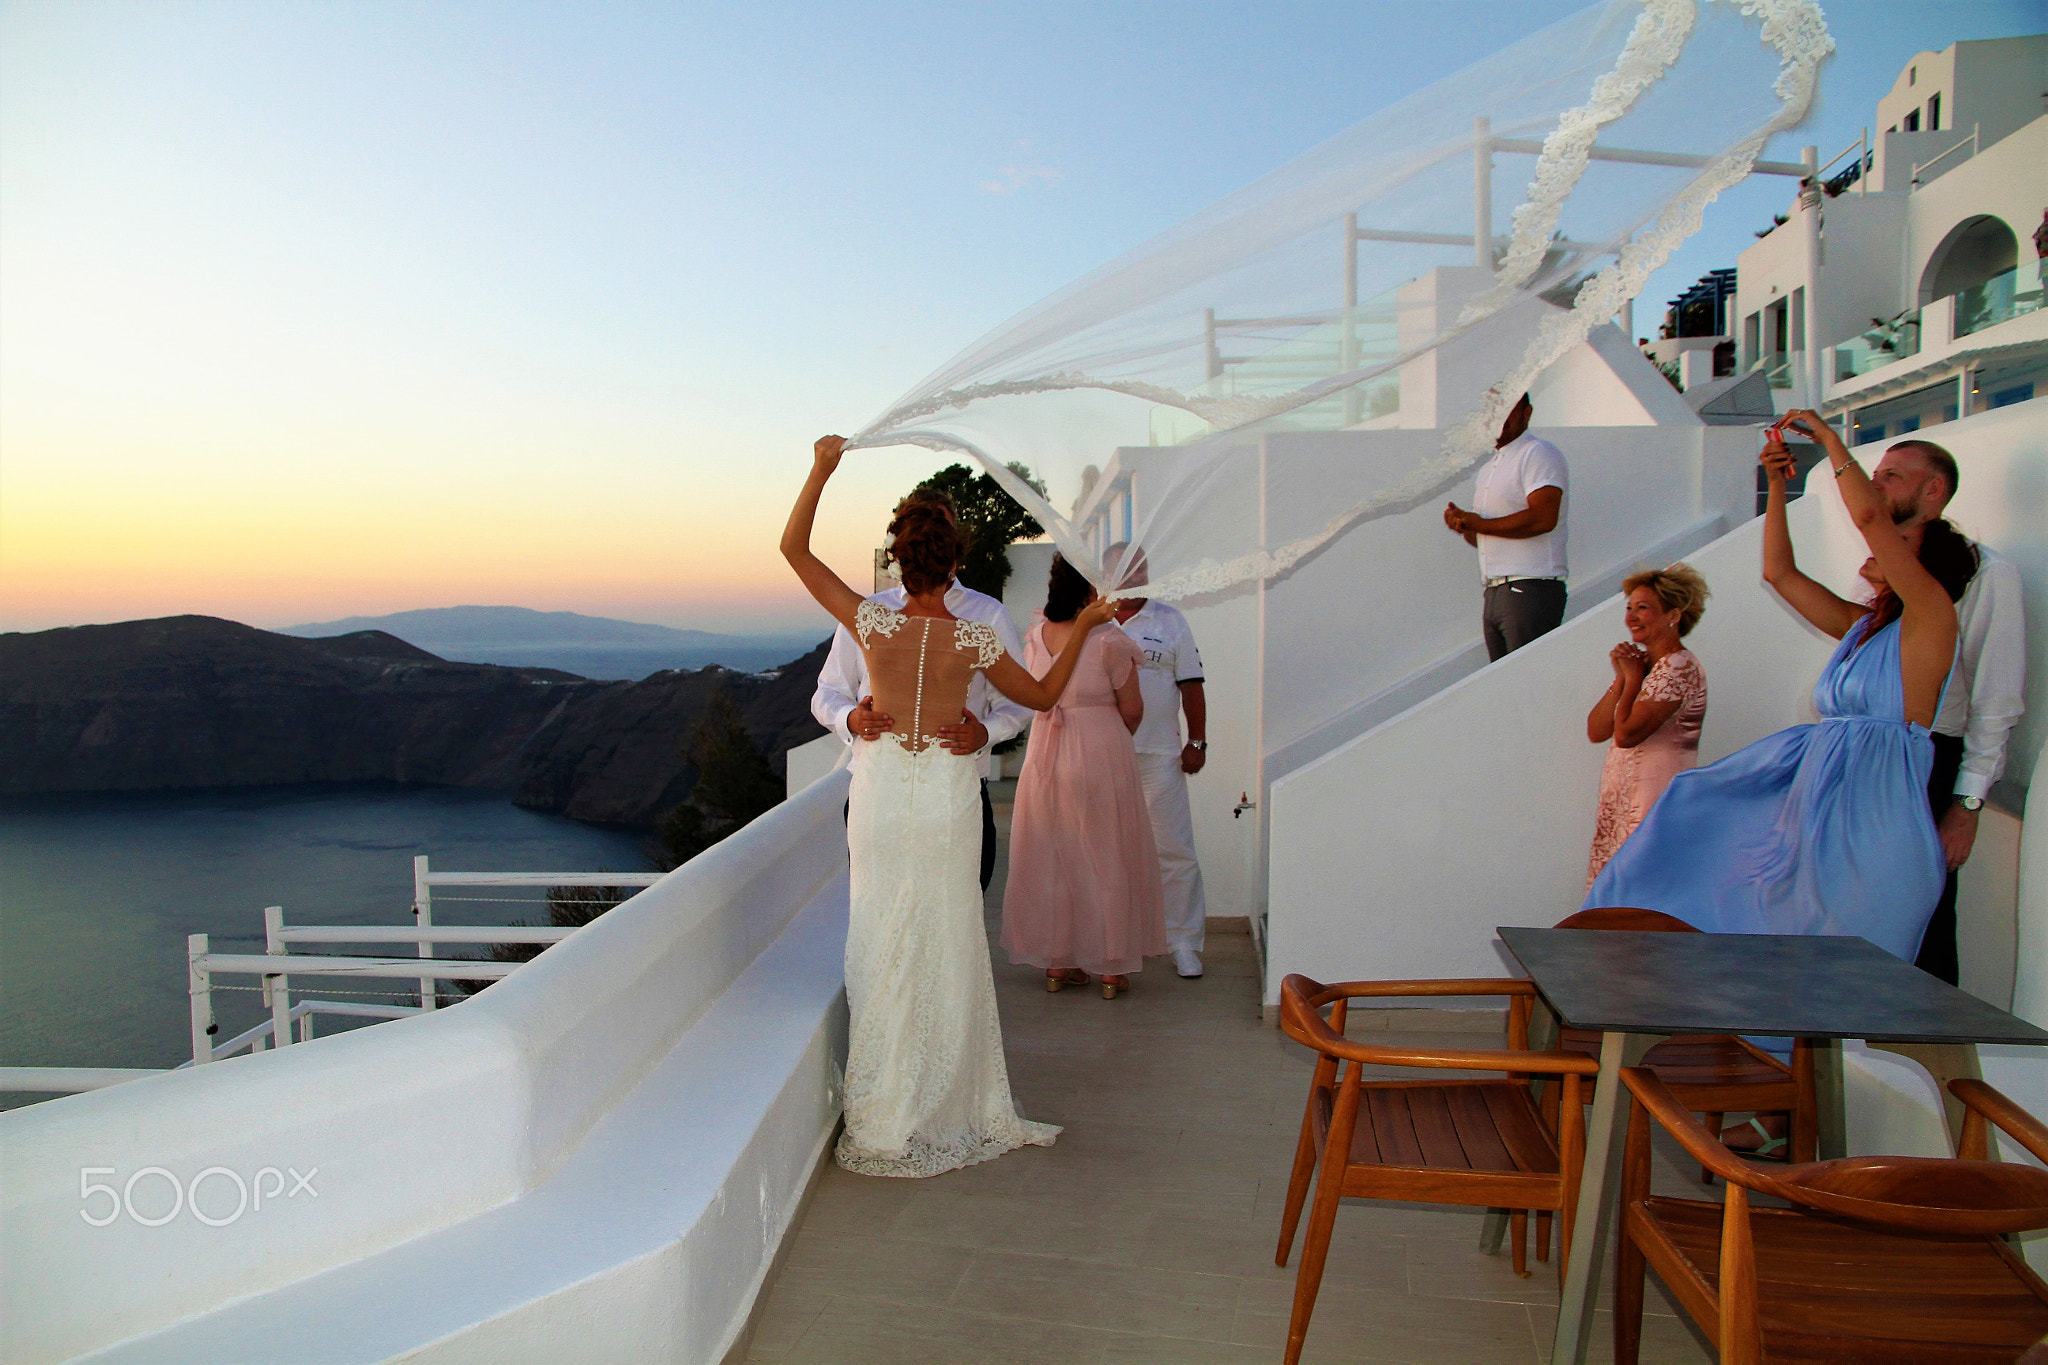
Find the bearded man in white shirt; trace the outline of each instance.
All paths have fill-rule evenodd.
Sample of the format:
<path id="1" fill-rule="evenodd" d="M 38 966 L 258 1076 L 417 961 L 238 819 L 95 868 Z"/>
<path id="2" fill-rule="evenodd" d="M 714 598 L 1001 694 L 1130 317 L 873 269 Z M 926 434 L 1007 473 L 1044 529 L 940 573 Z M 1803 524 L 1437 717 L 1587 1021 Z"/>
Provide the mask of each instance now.
<path id="1" fill-rule="evenodd" d="M 1557 627 L 1562 622 L 1567 596 L 1567 555 L 1564 503 L 1569 478 L 1564 458 L 1554 445 L 1527 433 L 1534 405 L 1526 392 L 1507 416 L 1497 441 L 1496 454 L 1478 471 L 1473 511 L 1448 502 L 1444 514 L 1445 525 L 1478 549 L 1484 588 L 1482 629 L 1490 660 L 1497 660 Z"/>
<path id="2" fill-rule="evenodd" d="M 969 688 L 966 707 L 957 723 L 937 728 L 943 747 L 956 755 L 979 755 L 983 819 L 980 882 L 984 892 L 991 883 L 996 857 L 996 831 L 987 785 L 991 769 L 989 748 L 1023 731 L 1033 712 L 1001 695 L 978 670 Z M 893 729 L 893 718 L 875 710 L 869 690 L 864 653 L 845 626 L 838 626 L 811 702 L 811 712 L 818 722 L 853 746 L 852 763 L 859 764 L 864 744 Z M 954 617 L 990 625 L 1006 651 L 1021 662 L 1025 649 L 1001 601 L 960 585 L 955 577 L 943 600 Z M 937 490 L 919 487 L 903 500 L 897 510 L 918 502 L 940 506 L 957 527 L 957 512 L 949 496 Z M 900 585 L 872 599 L 897 610 L 905 605 L 908 595 Z"/>
<path id="3" fill-rule="evenodd" d="M 1119 601 L 1115 620 L 1139 647 L 1146 661 L 1138 676 L 1145 712 L 1133 740 L 1160 863 L 1168 944 L 1179 976 L 1194 979 L 1204 974 L 1200 954 L 1205 945 L 1206 901 L 1195 849 L 1187 777 L 1200 772 L 1206 761 L 1206 703 L 1201 656 L 1184 615 L 1167 603 L 1123 595 L 1150 582 L 1144 556 L 1123 542 L 1104 552 L 1104 573 Z M 1183 741 L 1180 722 L 1185 712 L 1187 739 Z"/>
<path id="4" fill-rule="evenodd" d="M 1959 984 L 1956 907 L 1957 871 L 1972 852 L 1982 806 L 2002 768 L 2009 732 L 2024 710 L 2025 648 L 2021 581 L 2017 567 L 1978 544 L 1979 567 L 1956 606 L 1959 627 L 1958 658 L 1932 729 L 1936 753 L 1928 793 L 1949 870 L 1944 891 L 1925 934 L 1915 965 L 1951 984 Z M 1911 439 L 1892 444 L 1870 474 L 1871 483 L 1889 505 L 1893 519 L 1916 554 L 1925 523 L 1941 517 L 1957 489 L 1959 474 L 1953 455 L 1934 442 Z"/>

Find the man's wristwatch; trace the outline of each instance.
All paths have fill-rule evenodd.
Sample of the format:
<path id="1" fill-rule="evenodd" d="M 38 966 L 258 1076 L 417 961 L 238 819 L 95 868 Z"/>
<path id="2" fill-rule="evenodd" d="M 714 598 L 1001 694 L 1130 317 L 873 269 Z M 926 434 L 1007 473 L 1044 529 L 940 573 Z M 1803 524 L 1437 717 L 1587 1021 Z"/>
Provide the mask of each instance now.
<path id="1" fill-rule="evenodd" d="M 1979 813 L 1985 804 L 1983 798 L 1972 796 L 1959 796 L 1955 798 L 1957 804 L 1967 811 L 1973 813 Z"/>
<path id="2" fill-rule="evenodd" d="M 1187 745 L 1193 748 L 1199 752 L 1206 752 L 1208 745 L 1207 740 L 1190 740 Z"/>

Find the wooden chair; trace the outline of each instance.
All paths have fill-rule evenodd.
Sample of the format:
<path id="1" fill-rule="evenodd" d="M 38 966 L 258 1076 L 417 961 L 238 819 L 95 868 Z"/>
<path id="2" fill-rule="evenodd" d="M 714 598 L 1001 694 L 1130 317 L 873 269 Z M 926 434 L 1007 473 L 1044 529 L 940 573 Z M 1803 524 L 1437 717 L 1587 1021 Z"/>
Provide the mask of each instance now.
<path id="1" fill-rule="evenodd" d="M 1769 1173 L 1733 1156 L 1652 1070 L 1627 1067 L 1621 1074 L 1634 1099 L 1626 1138 L 1615 1316 L 1617 1365 L 1632 1365 L 1638 1359 L 1645 1269 L 1651 1266 L 1731 1365 L 1754 1365 L 1765 1360 L 1888 1362 L 2012 1362 L 2048 1331 L 2048 1289 L 2000 1235 L 2048 1226 L 2048 1172 L 2030 1165 L 1989 1162 L 1987 1119 L 2040 1159 L 2048 1160 L 2048 1128 L 1981 1081 L 1953 1080 L 1949 1089 L 1968 1107 L 1959 1160 L 1874 1156 L 1799 1165 Z M 1726 1182 L 1726 1204 L 1651 1196 L 1651 1118 Z M 1793 1208 L 1751 1207 L 1751 1190 L 1786 1200 Z"/>
<path id="2" fill-rule="evenodd" d="M 1276 1264 L 1286 1266 L 1311 1178 L 1316 1190 L 1299 1270 L 1285 1362 L 1297 1363 L 1317 1294 L 1341 1197 L 1423 1201 L 1514 1210 L 1516 1271 L 1524 1274 L 1522 1209 L 1562 1210 L 1567 1246 L 1583 1156 L 1580 1078 L 1597 1073 L 1597 1062 L 1572 1052 L 1529 1051 L 1526 1030 L 1535 988 L 1523 979 L 1356 982 L 1326 986 L 1299 975 L 1289 975 L 1281 989 L 1281 1028 L 1319 1054 L 1310 1087 L 1284 1211 Z M 1348 999 L 1365 997 L 1481 996 L 1510 996 L 1509 1050 L 1387 1046 L 1356 1043 L 1343 1035 Z M 1366 1080 L 1365 1067 L 1441 1068 L 1562 1076 L 1564 1117 L 1553 1139 L 1524 1079 Z"/>

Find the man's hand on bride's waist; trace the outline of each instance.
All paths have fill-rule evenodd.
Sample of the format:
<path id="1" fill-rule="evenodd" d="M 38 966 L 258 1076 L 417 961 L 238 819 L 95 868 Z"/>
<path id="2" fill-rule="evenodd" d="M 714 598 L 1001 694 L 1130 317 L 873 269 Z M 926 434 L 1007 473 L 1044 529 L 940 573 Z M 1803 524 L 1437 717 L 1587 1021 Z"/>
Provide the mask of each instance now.
<path id="1" fill-rule="evenodd" d="M 847 714 L 846 722 L 849 732 L 859 739 L 872 741 L 893 728 L 893 717 L 875 710 L 873 696 L 866 696 Z"/>
<path id="2" fill-rule="evenodd" d="M 958 723 L 940 727 L 935 731 L 943 746 L 949 752 L 959 756 L 966 756 L 978 753 L 988 743 L 989 733 L 982 721 L 964 708 Z"/>

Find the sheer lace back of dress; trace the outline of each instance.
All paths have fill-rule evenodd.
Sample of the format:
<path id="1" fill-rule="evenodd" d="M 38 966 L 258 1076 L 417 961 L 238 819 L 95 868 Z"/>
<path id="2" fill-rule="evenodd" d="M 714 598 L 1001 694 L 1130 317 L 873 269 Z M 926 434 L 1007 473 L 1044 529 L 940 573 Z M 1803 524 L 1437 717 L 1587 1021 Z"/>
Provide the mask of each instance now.
<path id="1" fill-rule="evenodd" d="M 863 602 L 856 612 L 856 632 L 867 658 L 870 686 L 876 709 L 894 718 L 893 733 L 909 751 L 921 751 L 935 743 L 937 728 L 959 722 L 975 670 L 991 668 L 1003 655 L 1000 643 L 991 626 L 962 619 L 909 616 L 872 600 Z"/>

